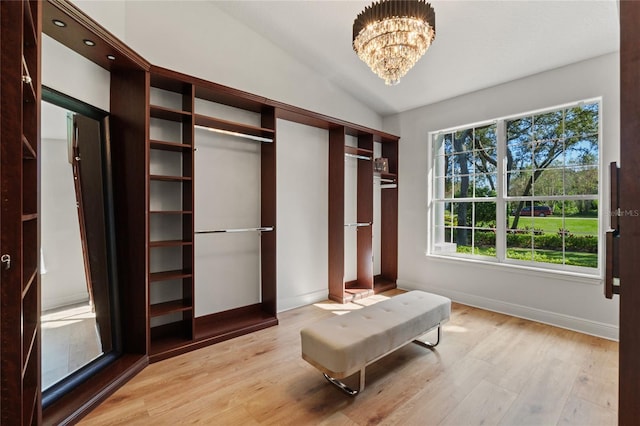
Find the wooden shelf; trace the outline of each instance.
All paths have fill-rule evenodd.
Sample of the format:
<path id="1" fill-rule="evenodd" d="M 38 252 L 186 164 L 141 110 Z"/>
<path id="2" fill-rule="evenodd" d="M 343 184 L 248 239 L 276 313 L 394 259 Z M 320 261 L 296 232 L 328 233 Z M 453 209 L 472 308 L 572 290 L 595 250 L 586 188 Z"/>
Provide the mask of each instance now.
<path id="1" fill-rule="evenodd" d="M 30 275 L 26 282 L 26 283 L 23 288 L 22 297 L 24 299 L 29 291 L 30 291 L 31 287 L 36 280 L 38 270 L 39 269 L 35 268 Z"/>
<path id="2" fill-rule="evenodd" d="M 150 105 L 150 117 L 155 118 L 182 123 L 193 115 L 189 112 L 183 111 L 165 107 L 162 106 Z"/>
<path id="3" fill-rule="evenodd" d="M 25 222 L 36 220 L 38 219 L 38 214 L 36 213 L 31 213 L 29 214 L 23 214 L 22 217 L 22 221 Z"/>
<path id="4" fill-rule="evenodd" d="M 160 150 L 179 152 L 183 151 L 186 152 L 192 151 L 193 147 L 189 144 L 173 142 L 169 142 L 154 140 L 149 140 L 150 148 Z"/>
<path id="5" fill-rule="evenodd" d="M 157 211 L 151 211 L 148 213 L 152 214 L 157 215 L 163 214 L 174 215 L 189 215 L 193 213 L 192 211 L 174 210 L 176 211 L 163 210 L 159 210 Z"/>
<path id="6" fill-rule="evenodd" d="M 382 292 L 393 289 L 397 287 L 396 281 L 388 278 L 381 275 L 374 276 L 374 290 L 376 294 Z"/>
<path id="7" fill-rule="evenodd" d="M 150 331 L 150 336 L 151 340 L 150 345 L 150 357 L 156 356 L 176 349 L 184 346 L 192 342 L 190 330 L 191 330 L 191 320 L 183 320 L 177 322 L 166 324 L 160 326 L 152 327 Z"/>
<path id="8" fill-rule="evenodd" d="M 210 340 L 223 341 L 247 333 L 275 325 L 277 325 L 278 321 L 276 315 L 264 312 L 260 304 L 255 304 L 214 314 L 196 318 L 194 339 L 197 341 Z"/>
<path id="9" fill-rule="evenodd" d="M 23 335 L 23 344 L 28 343 L 23 349 L 23 367 L 22 374 L 23 380 L 27 373 L 28 361 L 33 354 L 33 350 L 36 340 L 38 331 L 37 324 L 33 324 Z"/>
<path id="10" fill-rule="evenodd" d="M 373 158 L 374 153 L 373 150 L 360 148 L 351 146 L 345 145 L 345 153 L 356 155 L 369 156 Z"/>
<path id="11" fill-rule="evenodd" d="M 255 136 L 263 138 L 273 139 L 275 132 L 273 129 L 258 127 L 211 117 L 198 114 L 195 115 L 195 125 L 237 133 L 245 135 Z"/>
<path id="12" fill-rule="evenodd" d="M 191 181 L 193 177 L 187 176 L 178 176 L 158 175 L 150 175 L 149 178 L 150 180 L 161 181 L 176 182 L 180 182 Z"/>
<path id="13" fill-rule="evenodd" d="M 193 276 L 192 272 L 185 270 L 173 270 L 171 271 L 167 271 L 151 273 L 149 276 L 150 281 L 153 282 L 163 281 L 177 279 L 188 278 Z"/>
<path id="14" fill-rule="evenodd" d="M 150 241 L 149 243 L 149 248 L 166 247 L 189 246 L 193 244 L 191 241 L 177 240 L 163 240 L 159 241 Z"/>
<path id="15" fill-rule="evenodd" d="M 178 312 L 189 311 L 193 309 L 193 305 L 191 300 L 187 299 L 178 300 L 166 302 L 155 304 L 150 305 L 149 313 L 150 317 L 156 317 Z"/>
<path id="16" fill-rule="evenodd" d="M 36 159 L 37 155 L 33 147 L 25 135 L 22 136 L 23 148 L 23 159 Z"/>

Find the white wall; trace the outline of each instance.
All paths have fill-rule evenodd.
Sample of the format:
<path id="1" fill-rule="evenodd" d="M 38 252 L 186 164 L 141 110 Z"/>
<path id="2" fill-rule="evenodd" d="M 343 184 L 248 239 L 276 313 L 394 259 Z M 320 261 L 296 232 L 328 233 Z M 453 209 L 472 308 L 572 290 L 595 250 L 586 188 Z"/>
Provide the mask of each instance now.
<path id="1" fill-rule="evenodd" d="M 41 229 L 41 251 L 42 255 L 41 272 L 41 295 L 42 311 L 76 303 L 88 301 L 88 294 L 83 259 L 72 169 L 67 160 L 67 139 L 42 139 L 41 144 L 41 210 L 42 214 Z M 65 125 L 66 119 L 64 113 L 56 115 Z M 44 113 L 52 108 L 43 108 Z"/>
<path id="2" fill-rule="evenodd" d="M 298 124 L 278 119 L 277 124 L 277 250 L 277 277 L 278 311 L 281 311 L 327 299 L 328 290 L 328 131 Z"/>
<path id="3" fill-rule="evenodd" d="M 385 131 L 401 135 L 399 170 L 399 285 L 404 288 L 424 289 L 449 296 L 456 301 L 610 338 L 618 338 L 618 299 L 608 300 L 604 298 L 601 281 L 467 262 L 427 257 L 427 174 L 428 132 L 553 106 L 583 99 L 602 96 L 603 165 L 619 159 L 619 54 L 614 53 L 409 111 L 384 119 Z M 603 181 L 604 192 L 608 194 L 608 178 Z M 606 196 L 604 206 L 609 204 Z"/>

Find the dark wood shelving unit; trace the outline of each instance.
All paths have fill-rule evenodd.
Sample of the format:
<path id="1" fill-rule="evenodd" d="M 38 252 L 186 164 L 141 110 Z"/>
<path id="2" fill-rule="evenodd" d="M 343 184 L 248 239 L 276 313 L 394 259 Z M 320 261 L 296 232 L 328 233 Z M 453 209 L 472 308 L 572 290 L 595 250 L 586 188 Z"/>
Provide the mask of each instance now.
<path id="1" fill-rule="evenodd" d="M 150 148 L 153 149 L 171 151 L 188 151 L 192 149 L 191 145 L 186 144 L 182 143 L 172 142 L 168 142 L 153 140 L 149 140 Z"/>
<path id="2" fill-rule="evenodd" d="M 178 96 L 182 96 L 182 110 L 178 110 L 173 106 L 149 105 L 150 118 L 182 122 L 183 141 L 162 141 L 150 139 L 148 143 L 150 149 L 173 151 L 193 161 L 194 130 L 196 126 L 266 139 L 261 148 L 262 213 L 261 226 L 272 227 L 275 223 L 275 142 L 275 110 L 252 98 L 247 98 L 240 92 L 221 90 L 218 85 L 154 66 L 150 73 L 150 87 L 173 93 Z M 195 318 L 194 301 L 194 287 L 183 299 L 167 301 L 149 306 L 151 317 L 182 313 L 182 318 L 172 323 L 152 327 L 150 331 L 150 358 L 152 362 L 180 353 L 276 324 L 275 231 L 262 233 L 261 242 L 261 285 L 262 303 L 203 316 Z M 198 277 L 193 275 L 194 238 L 193 225 L 183 232 L 183 240 L 149 241 L 152 256 L 154 248 L 182 246 L 190 249 L 185 255 L 182 269 L 149 273 L 150 295 L 154 290 L 154 282 L 181 280 L 183 287 L 187 287 L 186 280 L 194 284 Z M 262 114 L 262 123 L 260 127 L 195 113 L 194 107 L 197 98 Z M 183 202 L 182 210 L 149 211 L 149 215 L 182 215 L 193 218 L 193 168 L 182 168 L 190 171 L 181 176 L 149 175 L 149 181 L 183 182 L 183 194 L 188 193 Z"/>
<path id="3" fill-rule="evenodd" d="M 398 138 L 390 135 L 380 135 L 373 132 L 369 133 L 344 126 L 337 126 L 329 128 L 329 298 L 340 303 L 345 303 L 391 289 L 396 288 L 397 272 L 397 206 Z M 355 280 L 345 281 L 344 276 L 345 234 L 345 181 L 344 160 L 345 156 L 355 156 L 358 162 L 357 169 L 357 206 L 356 221 L 357 243 L 356 262 L 357 274 Z M 374 276 L 373 268 L 373 212 L 374 146 L 375 142 L 381 144 L 382 156 L 389 160 L 389 171 L 383 174 L 377 173 L 388 185 L 381 185 L 381 274 Z M 357 146 L 346 146 L 345 142 L 347 134 L 357 137 Z"/>
<path id="4" fill-rule="evenodd" d="M 380 140 L 382 157 L 387 158 L 389 167 L 388 172 L 380 174 L 380 178 L 391 181 L 391 185 L 381 184 L 381 263 L 380 261 L 381 270 L 380 274 L 374 277 L 374 291 L 377 293 L 395 288 L 398 274 L 398 180 L 399 142 L 399 138 L 381 138 Z"/>
<path id="5" fill-rule="evenodd" d="M 181 167 L 182 175 L 163 175 L 149 174 L 148 206 L 155 199 L 161 199 L 164 194 L 155 192 L 150 182 L 172 182 L 177 185 L 171 189 L 180 200 L 180 207 L 163 210 L 148 211 L 148 222 L 151 217 L 174 216 L 182 216 L 182 220 L 171 225 L 171 235 L 180 234 L 182 239 L 153 241 L 149 234 L 149 257 L 148 261 L 150 265 L 159 254 L 157 250 L 166 249 L 177 250 L 176 254 L 180 259 L 180 268 L 167 271 L 150 271 L 148 277 L 148 290 L 149 298 L 148 315 L 151 322 L 148 334 L 150 360 L 160 359 L 193 339 L 194 297 L 194 268 L 193 245 L 194 221 L 193 217 L 194 205 L 193 182 L 194 158 L 194 102 L 193 85 L 173 80 L 152 72 L 149 77 L 149 91 L 156 90 L 168 92 L 171 99 L 167 100 L 161 97 L 167 105 L 149 105 L 149 120 L 152 118 L 160 120 L 158 126 L 171 125 L 162 121 L 181 123 L 181 130 L 177 140 L 162 140 L 152 139 L 149 132 L 147 143 L 149 152 L 146 157 L 151 161 L 151 149 L 167 152 Z M 181 295 L 179 299 L 163 293 L 163 287 L 158 286 L 158 282 L 164 282 Z M 152 168 L 150 163 L 146 169 Z"/>
<path id="6" fill-rule="evenodd" d="M 172 271 L 167 271 L 152 273 L 150 275 L 150 282 L 154 282 L 177 279 L 188 278 L 192 277 L 192 272 L 185 270 L 170 270 Z"/>
<path id="7" fill-rule="evenodd" d="M 41 160 L 39 134 L 40 112 L 40 63 L 42 8 L 39 1 L 0 1 L 0 37 L 2 48 L 0 63 L 1 123 L 1 147 L 2 213 L 1 232 L 3 262 L 0 266 L 0 298 L 2 305 L 0 312 L 0 334 L 2 341 L 0 348 L 1 369 L 0 378 L 0 399 L 2 403 L 0 423 L 18 425 L 40 424 L 42 420 L 40 384 L 40 288 L 39 261 L 40 233 L 38 169 Z"/>

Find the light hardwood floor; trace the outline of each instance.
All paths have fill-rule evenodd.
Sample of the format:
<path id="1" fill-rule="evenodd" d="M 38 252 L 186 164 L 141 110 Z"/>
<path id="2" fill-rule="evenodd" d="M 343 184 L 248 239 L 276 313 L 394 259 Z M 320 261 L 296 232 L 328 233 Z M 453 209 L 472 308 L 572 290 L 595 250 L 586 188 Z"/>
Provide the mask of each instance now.
<path id="1" fill-rule="evenodd" d="M 351 304 L 341 305 L 327 302 L 295 309 L 279 315 L 280 325 L 150 365 L 86 417 L 82 423 L 88 425 L 127 424 L 153 425 L 200 424 L 231 425 L 482 425 L 616 425 L 617 419 L 618 343 L 454 303 L 451 320 L 444 326 L 443 339 L 434 352 L 410 343 L 367 368 L 365 392 L 354 398 L 348 397 L 327 382 L 316 369 L 301 359 L 299 329 L 322 318 L 382 300 L 383 294 Z"/>

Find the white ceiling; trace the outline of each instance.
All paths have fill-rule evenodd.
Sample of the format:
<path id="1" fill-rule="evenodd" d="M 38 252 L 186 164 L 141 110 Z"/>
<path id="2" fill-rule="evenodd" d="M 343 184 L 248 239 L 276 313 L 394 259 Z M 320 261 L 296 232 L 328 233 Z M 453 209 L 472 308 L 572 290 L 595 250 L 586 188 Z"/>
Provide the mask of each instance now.
<path id="1" fill-rule="evenodd" d="M 422 106 L 579 61 L 619 50 L 618 6 L 616 0 L 600 0 L 548 1 L 540 0 L 520 1 L 452 0 L 431 2 L 436 14 L 436 39 L 425 55 L 397 86 L 387 86 L 360 61 L 351 46 L 353 19 L 371 1 L 343 1 L 300 0 L 296 1 L 213 1 L 217 7 L 239 20 L 383 116 Z"/>

